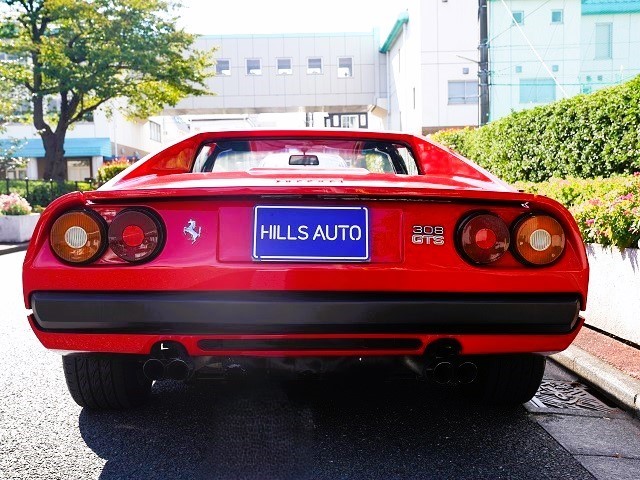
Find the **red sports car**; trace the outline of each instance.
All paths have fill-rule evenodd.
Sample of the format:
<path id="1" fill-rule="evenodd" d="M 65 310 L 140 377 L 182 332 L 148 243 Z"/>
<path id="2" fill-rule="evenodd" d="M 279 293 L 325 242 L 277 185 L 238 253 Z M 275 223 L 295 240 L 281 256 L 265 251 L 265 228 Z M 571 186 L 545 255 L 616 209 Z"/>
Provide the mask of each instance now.
<path id="1" fill-rule="evenodd" d="M 408 134 L 325 130 L 253 131 L 198 133 L 138 162 L 96 191 L 70 193 L 53 202 L 42 215 L 24 261 L 24 296 L 32 329 L 45 347 L 63 352 L 64 372 L 72 398 L 82 406 L 98 409 L 138 406 L 147 400 L 154 380 L 191 379 L 207 372 L 279 365 L 302 371 L 319 371 L 381 356 L 441 383 L 468 384 L 465 390 L 485 401 L 515 404 L 531 399 L 540 384 L 547 354 L 565 349 L 579 332 L 587 297 L 588 263 L 577 226 L 566 208 L 548 198 L 520 193 L 471 162 L 426 139 Z"/>

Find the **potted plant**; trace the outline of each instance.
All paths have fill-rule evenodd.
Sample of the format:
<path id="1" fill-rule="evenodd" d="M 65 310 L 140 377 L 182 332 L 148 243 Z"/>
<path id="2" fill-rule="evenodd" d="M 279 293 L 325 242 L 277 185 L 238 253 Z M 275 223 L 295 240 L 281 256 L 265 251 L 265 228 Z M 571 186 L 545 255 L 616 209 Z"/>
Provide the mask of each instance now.
<path id="1" fill-rule="evenodd" d="M 27 200 L 15 193 L 5 195 L 0 195 L 0 242 L 7 243 L 20 243 L 30 240 L 40 215 L 39 213 L 32 213 L 32 209 Z"/>

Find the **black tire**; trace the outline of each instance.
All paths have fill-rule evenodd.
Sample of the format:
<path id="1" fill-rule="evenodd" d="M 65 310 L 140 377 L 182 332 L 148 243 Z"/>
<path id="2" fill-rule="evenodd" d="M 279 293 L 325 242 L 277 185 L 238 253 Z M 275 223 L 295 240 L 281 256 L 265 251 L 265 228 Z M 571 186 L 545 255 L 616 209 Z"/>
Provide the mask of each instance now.
<path id="1" fill-rule="evenodd" d="M 547 359 L 543 356 L 532 354 L 520 354 L 518 355 L 505 355 L 486 357 L 478 361 L 478 376 L 475 382 L 470 385 L 468 391 L 474 398 L 484 403 L 507 406 L 517 406 L 530 400 L 535 394 L 541 384 Z"/>
<path id="2" fill-rule="evenodd" d="M 144 377 L 140 361 L 133 356 L 119 355 L 74 354 L 63 356 L 63 363 L 64 373 L 68 389 L 75 402 L 82 407 L 95 410 L 125 409 L 140 406 L 147 402 L 150 395 L 152 382 Z"/>

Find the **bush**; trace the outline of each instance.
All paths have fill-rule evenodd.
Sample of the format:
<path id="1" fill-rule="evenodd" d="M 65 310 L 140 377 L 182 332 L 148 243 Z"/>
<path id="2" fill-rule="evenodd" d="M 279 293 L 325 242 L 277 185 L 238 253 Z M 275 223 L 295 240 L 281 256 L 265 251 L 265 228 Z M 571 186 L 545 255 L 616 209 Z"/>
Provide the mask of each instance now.
<path id="1" fill-rule="evenodd" d="M 115 161 L 108 162 L 104 164 L 99 168 L 97 176 L 98 182 L 102 184 L 106 182 L 127 168 L 131 165 L 128 161 L 124 160 L 113 160 Z"/>
<path id="2" fill-rule="evenodd" d="M 32 208 L 26 199 L 15 193 L 11 193 L 7 195 L 0 195 L 0 215 L 27 215 L 31 213 Z"/>
<path id="3" fill-rule="evenodd" d="M 574 97 L 531 109 L 517 112 L 477 129 L 468 128 L 455 131 L 442 131 L 433 135 L 434 139 L 467 157 L 504 179 L 511 182 L 521 180 L 539 182 L 554 177 L 574 177 L 583 178 L 608 177 L 614 174 L 629 174 L 640 170 L 640 75 L 625 84 L 603 89 L 588 95 L 578 95 Z"/>
<path id="4" fill-rule="evenodd" d="M 524 191 L 544 195 L 555 199 L 562 203 L 570 210 L 577 222 L 584 240 L 589 243 L 617 246 L 621 248 L 640 247 L 640 173 L 628 176 L 619 176 L 602 179 L 573 179 L 563 180 L 555 179 L 542 183 L 532 183 L 520 182 L 515 185 Z"/>

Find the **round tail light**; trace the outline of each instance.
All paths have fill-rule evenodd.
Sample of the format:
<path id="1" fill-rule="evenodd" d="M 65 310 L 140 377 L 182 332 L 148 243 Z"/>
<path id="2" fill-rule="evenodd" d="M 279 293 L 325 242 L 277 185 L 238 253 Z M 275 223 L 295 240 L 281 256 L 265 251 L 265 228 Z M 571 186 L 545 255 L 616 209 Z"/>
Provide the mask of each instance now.
<path id="1" fill-rule="evenodd" d="M 496 261 L 509 249 L 510 239 L 509 229 L 503 220 L 495 214 L 487 213 L 475 213 L 464 220 L 460 225 L 458 232 L 458 242 L 461 250 L 466 258 L 473 263 L 478 264 L 488 264 Z"/>
<path id="2" fill-rule="evenodd" d="M 521 219 L 515 224 L 514 229 L 515 250 L 518 258 L 525 263 L 533 265 L 547 265 L 553 263 L 559 258 L 563 251 L 565 246 L 565 234 L 563 229 L 557 220 L 547 215 L 531 215 Z"/>
<path id="3" fill-rule="evenodd" d="M 108 232 L 108 240 L 111 250 L 122 259 L 129 262 L 139 262 L 151 260 L 159 253 L 163 245 L 164 236 L 162 224 L 155 214 L 149 211 L 133 209 L 127 209 L 118 213 L 110 224 Z"/>
<path id="4" fill-rule="evenodd" d="M 85 210 L 74 210 L 61 215 L 53 224 L 49 239 L 51 247 L 56 256 L 65 261 L 76 264 L 85 264 L 96 260 L 102 253 L 106 244 L 106 229 L 104 221 L 97 213 Z"/>

